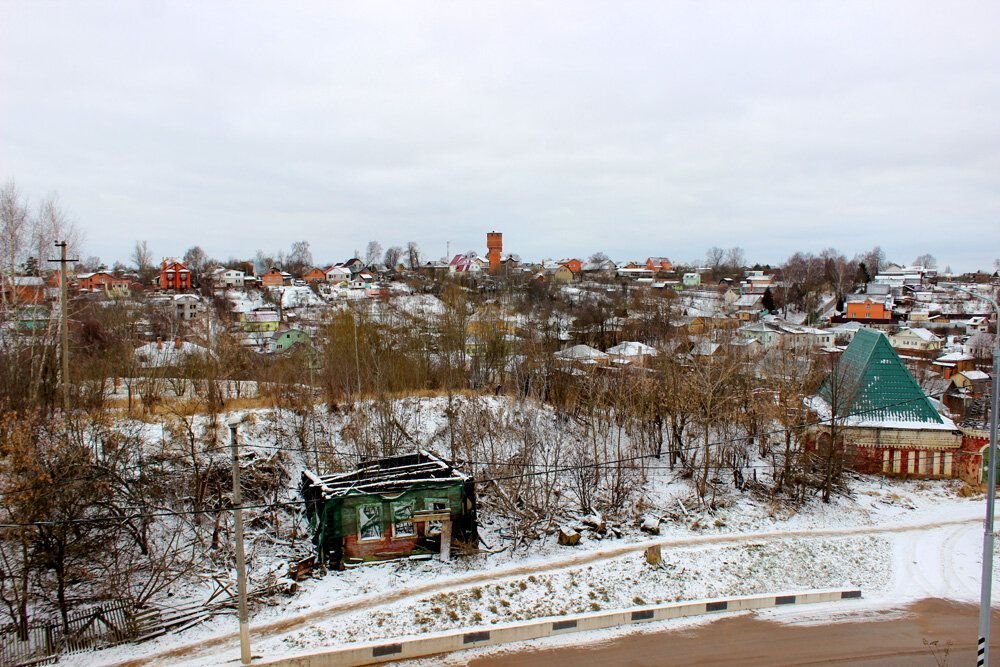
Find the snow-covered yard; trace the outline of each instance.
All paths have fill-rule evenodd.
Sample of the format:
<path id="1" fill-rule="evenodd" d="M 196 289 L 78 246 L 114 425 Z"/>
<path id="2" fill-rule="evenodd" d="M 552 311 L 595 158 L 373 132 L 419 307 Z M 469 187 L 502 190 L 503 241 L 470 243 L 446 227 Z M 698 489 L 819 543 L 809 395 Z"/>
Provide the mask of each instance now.
<path id="1" fill-rule="evenodd" d="M 857 585 L 865 592 L 864 604 L 883 607 L 926 596 L 973 600 L 978 590 L 978 546 L 981 499 L 959 498 L 956 484 L 916 482 L 881 483 L 877 478 L 854 479 L 855 499 L 838 498 L 833 504 L 811 503 L 793 513 L 784 506 L 743 499 L 712 515 L 711 522 L 700 516 L 666 524 L 658 537 L 631 531 L 620 539 L 587 537 L 576 547 L 558 546 L 554 534 L 520 550 L 456 559 L 451 563 L 432 561 L 393 562 L 332 573 L 303 583 L 296 596 L 273 599 L 253 610 L 254 653 L 274 657 L 345 643 L 516 620 L 705 597 Z M 144 656 L 232 634 L 237 628 L 232 614 L 218 617 L 179 635 L 78 657 L 74 661 L 105 664 Z M 233 637 L 215 646 L 194 647 L 176 658 L 191 665 L 226 661 L 235 651 Z M 650 542 L 686 542 L 731 537 L 729 543 L 664 546 L 661 565 L 646 564 L 641 547 Z M 844 535 L 807 537 L 803 531 L 845 529 Z M 770 533 L 747 538 L 744 533 Z"/>

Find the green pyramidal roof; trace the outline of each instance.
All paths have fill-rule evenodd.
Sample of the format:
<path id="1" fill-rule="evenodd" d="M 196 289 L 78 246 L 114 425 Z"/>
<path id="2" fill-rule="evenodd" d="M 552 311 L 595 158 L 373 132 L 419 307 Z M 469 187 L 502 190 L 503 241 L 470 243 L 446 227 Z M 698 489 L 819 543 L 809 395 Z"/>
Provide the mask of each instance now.
<path id="1" fill-rule="evenodd" d="M 838 365 L 821 386 L 818 394 L 841 416 L 853 416 L 866 422 L 887 421 L 917 422 L 943 424 L 943 420 L 905 366 L 885 335 L 875 329 L 861 328 L 839 360 Z"/>

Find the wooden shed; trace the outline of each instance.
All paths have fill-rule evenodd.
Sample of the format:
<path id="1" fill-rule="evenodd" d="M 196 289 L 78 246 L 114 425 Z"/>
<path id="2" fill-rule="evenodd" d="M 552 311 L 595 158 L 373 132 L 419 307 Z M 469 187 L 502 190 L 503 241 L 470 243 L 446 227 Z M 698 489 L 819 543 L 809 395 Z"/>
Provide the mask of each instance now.
<path id="1" fill-rule="evenodd" d="M 353 471 L 320 476 L 308 471 L 303 472 L 301 490 L 305 503 L 305 509 L 319 557 L 331 567 L 338 568 L 374 561 L 449 553 L 452 546 L 474 549 L 478 546 L 475 487 L 473 479 L 457 470 L 444 460 L 426 451 L 363 462 Z"/>

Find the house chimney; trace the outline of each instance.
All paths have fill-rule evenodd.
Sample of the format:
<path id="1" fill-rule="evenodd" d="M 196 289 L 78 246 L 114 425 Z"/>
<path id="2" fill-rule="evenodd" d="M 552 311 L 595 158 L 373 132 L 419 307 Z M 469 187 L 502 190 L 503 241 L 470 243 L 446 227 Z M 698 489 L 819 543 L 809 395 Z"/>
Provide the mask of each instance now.
<path id="1" fill-rule="evenodd" d="M 157 337 L 156 341 L 157 347 L 157 349 L 162 349 L 163 345 L 163 343 L 162 338 L 158 337 Z"/>
<path id="2" fill-rule="evenodd" d="M 176 337 L 174 343 L 174 344 L 175 349 L 180 349 L 182 345 L 182 341 L 181 341 L 180 337 Z"/>

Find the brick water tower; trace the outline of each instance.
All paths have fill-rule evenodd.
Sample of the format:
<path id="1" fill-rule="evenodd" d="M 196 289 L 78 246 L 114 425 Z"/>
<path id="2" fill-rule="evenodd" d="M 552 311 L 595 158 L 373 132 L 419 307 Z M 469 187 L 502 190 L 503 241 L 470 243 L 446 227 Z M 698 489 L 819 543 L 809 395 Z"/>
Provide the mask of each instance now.
<path id="1" fill-rule="evenodd" d="M 489 267 L 490 272 L 495 274 L 499 272 L 502 253 L 502 233 L 492 231 L 487 234 L 487 244 Z"/>

